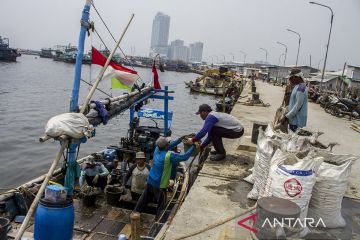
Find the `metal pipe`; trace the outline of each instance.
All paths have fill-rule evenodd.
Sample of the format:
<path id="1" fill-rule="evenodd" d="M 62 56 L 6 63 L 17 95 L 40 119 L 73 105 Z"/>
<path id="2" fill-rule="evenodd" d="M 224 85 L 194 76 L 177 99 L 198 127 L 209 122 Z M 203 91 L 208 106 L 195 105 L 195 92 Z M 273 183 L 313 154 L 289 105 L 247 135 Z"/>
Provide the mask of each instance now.
<path id="1" fill-rule="evenodd" d="M 323 86 L 323 82 L 324 74 L 326 69 L 326 65 L 328 52 L 331 35 L 333 22 L 333 20 L 334 16 L 333 11 L 329 6 L 321 4 L 312 1 L 308 3 L 312 4 L 317 5 L 327 8 L 331 11 L 331 16 L 330 27 L 328 39 L 326 51 L 325 58 L 324 62 L 322 75 L 321 78 L 320 88 L 322 91 Z"/>
<path id="2" fill-rule="evenodd" d="M 277 44 L 279 44 L 285 47 L 285 52 L 284 63 L 284 67 L 286 65 L 286 61 L 287 49 L 287 45 L 285 45 L 285 44 L 278 41 L 277 40 Z"/>
<path id="3" fill-rule="evenodd" d="M 285 55 L 286 57 L 285 53 L 282 53 L 279 57 L 278 66 L 280 66 L 280 63 L 281 57 Z"/>
<path id="4" fill-rule="evenodd" d="M 223 56 L 224 60 L 224 64 L 226 62 L 226 58 L 224 54 L 219 54 L 219 55 Z"/>
<path id="5" fill-rule="evenodd" d="M 261 48 L 258 48 L 264 51 L 265 51 L 266 57 L 266 61 L 265 62 L 267 63 L 268 52 L 267 49 L 259 47 Z"/>
<path id="6" fill-rule="evenodd" d="M 297 56 L 296 61 L 296 66 L 297 66 L 299 54 L 299 52 L 301 41 L 301 37 L 299 33 L 290 29 L 286 29 L 286 30 L 295 34 L 298 35 L 299 39 L 298 46 Z"/>
<path id="7" fill-rule="evenodd" d="M 325 60 L 324 59 L 320 59 L 318 63 L 318 67 L 317 68 L 320 72 L 320 69 L 319 69 L 321 61 Z"/>
<path id="8" fill-rule="evenodd" d="M 240 50 L 238 51 L 244 55 L 244 65 L 246 61 L 246 53 Z"/>
<path id="9" fill-rule="evenodd" d="M 229 53 L 229 55 L 232 55 L 233 59 L 233 61 L 234 63 L 234 59 L 235 57 L 233 53 Z"/>

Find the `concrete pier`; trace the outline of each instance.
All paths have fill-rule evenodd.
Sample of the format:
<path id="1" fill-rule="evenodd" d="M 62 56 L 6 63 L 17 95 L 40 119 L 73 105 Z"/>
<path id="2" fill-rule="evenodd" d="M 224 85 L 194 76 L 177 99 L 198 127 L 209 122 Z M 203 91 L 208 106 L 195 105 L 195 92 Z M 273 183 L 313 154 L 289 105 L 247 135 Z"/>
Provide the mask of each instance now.
<path id="1" fill-rule="evenodd" d="M 256 81 L 257 91 L 264 103 L 270 103 L 270 107 L 245 106 L 237 103 L 231 114 L 240 120 L 245 128 L 245 135 L 238 141 L 224 140 L 228 155 L 225 161 L 213 163 L 208 160 L 204 166 L 168 230 L 165 239 L 178 239 L 189 234 L 205 228 L 248 209 L 256 203 L 245 198 L 253 186 L 241 180 L 250 173 L 246 170 L 252 167 L 256 148 L 250 141 L 253 122 L 272 122 L 275 115 L 275 111 L 281 104 L 284 88 Z M 359 140 L 360 134 L 349 128 L 349 121 L 345 119 L 340 119 L 328 114 L 317 104 L 309 102 L 308 123 L 307 129 L 325 132 L 319 139 L 322 143 L 337 142 L 341 145 L 333 148 L 335 153 L 348 153 L 360 155 Z M 311 234 L 312 239 L 328 239 L 332 237 L 343 238 L 346 234 L 346 239 L 357 239 L 352 236 L 360 236 L 360 227 L 357 220 L 360 215 L 360 193 L 358 183 L 360 179 L 360 162 L 356 162 L 353 166 L 351 179 L 343 203 L 342 213 L 347 222 L 346 228 L 321 231 L 316 230 Z M 251 212 L 219 226 L 190 237 L 186 239 L 251 239 L 251 232 L 238 224 L 239 220 L 249 217 Z M 249 84 L 243 93 L 251 98 Z M 245 225 L 252 227 L 251 218 Z"/>

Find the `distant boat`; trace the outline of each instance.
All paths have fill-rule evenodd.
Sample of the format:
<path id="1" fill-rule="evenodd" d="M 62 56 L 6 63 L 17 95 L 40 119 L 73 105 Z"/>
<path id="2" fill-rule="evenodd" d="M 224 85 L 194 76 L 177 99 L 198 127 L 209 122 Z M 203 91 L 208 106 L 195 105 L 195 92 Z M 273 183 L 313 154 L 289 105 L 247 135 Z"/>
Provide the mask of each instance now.
<path id="1" fill-rule="evenodd" d="M 0 61 L 7 61 L 16 62 L 16 58 L 19 56 L 21 56 L 22 55 L 17 52 L 17 49 L 10 48 L 9 45 L 9 38 L 2 38 L 0 35 Z"/>
<path id="2" fill-rule="evenodd" d="M 52 50 L 53 51 L 51 48 L 42 48 L 40 53 L 40 57 L 43 58 L 53 58 Z"/>
<path id="3" fill-rule="evenodd" d="M 76 60 L 77 48 L 76 46 L 71 46 L 70 44 L 67 46 L 57 46 L 57 48 L 55 51 L 55 55 L 52 60 L 59 61 L 70 63 L 75 63 Z"/>

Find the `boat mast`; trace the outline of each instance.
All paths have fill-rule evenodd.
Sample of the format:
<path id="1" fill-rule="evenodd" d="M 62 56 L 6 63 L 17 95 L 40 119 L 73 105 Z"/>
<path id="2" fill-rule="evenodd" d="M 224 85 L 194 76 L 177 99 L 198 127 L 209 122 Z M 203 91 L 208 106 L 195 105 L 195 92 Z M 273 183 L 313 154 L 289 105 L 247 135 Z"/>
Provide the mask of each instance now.
<path id="1" fill-rule="evenodd" d="M 77 112 L 79 108 L 78 106 L 79 92 L 81 75 L 82 61 L 84 49 L 85 37 L 90 25 L 88 21 L 89 21 L 89 16 L 92 0 L 86 0 L 86 2 L 82 12 L 81 27 L 78 42 L 78 49 L 76 59 L 74 80 L 71 98 L 70 103 L 70 112 Z M 64 186 L 68 189 L 68 195 L 72 197 L 74 186 L 75 178 L 79 169 L 78 165 L 76 161 L 76 150 L 80 144 L 78 141 L 77 143 L 71 142 L 68 153 L 67 160 L 67 164 L 65 180 Z"/>

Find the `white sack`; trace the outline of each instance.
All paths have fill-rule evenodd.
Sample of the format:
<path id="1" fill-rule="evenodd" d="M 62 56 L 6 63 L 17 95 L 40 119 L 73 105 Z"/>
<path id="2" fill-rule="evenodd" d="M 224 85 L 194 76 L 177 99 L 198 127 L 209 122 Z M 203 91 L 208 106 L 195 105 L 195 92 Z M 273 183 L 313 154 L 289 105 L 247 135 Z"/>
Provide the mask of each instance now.
<path id="1" fill-rule="evenodd" d="M 299 160 L 294 153 L 285 152 L 279 149 L 275 151 L 275 153 L 271 159 L 270 164 L 269 170 L 267 174 L 268 175 L 263 176 L 263 181 L 265 181 L 265 184 L 263 188 L 259 190 L 259 198 L 264 197 L 268 197 L 272 196 L 272 180 L 270 176 L 269 175 L 270 170 L 272 166 L 278 166 L 284 164 L 293 164 L 299 161 Z"/>
<path id="2" fill-rule="evenodd" d="M 349 155 L 336 155 L 325 151 L 321 151 L 325 162 L 322 163 L 318 171 L 316 182 L 313 189 L 312 196 L 309 207 L 308 217 L 314 218 L 316 222 L 321 218 L 325 224 L 327 228 L 345 227 L 346 223 L 341 214 L 341 208 L 342 200 L 347 188 L 347 186 L 351 171 L 351 166 L 356 157 Z M 338 165 L 327 163 L 330 162 L 338 164 Z"/>
<path id="3" fill-rule="evenodd" d="M 269 175 L 272 181 L 271 185 L 272 195 L 280 198 L 287 199 L 295 203 L 299 206 L 301 210 L 299 219 L 303 222 L 307 215 L 309 202 L 311 198 L 312 190 L 316 180 L 316 174 L 323 160 L 323 157 L 318 157 L 310 160 L 306 159 L 302 160 L 294 164 L 290 165 L 273 165 L 270 170 Z M 303 237 L 310 231 L 306 227 L 299 236 Z"/>
<path id="4" fill-rule="evenodd" d="M 253 174 L 254 182 L 253 189 L 248 193 L 247 198 L 256 200 L 258 198 L 260 189 L 264 188 L 266 183 L 266 177 L 270 168 L 270 161 L 273 155 L 276 148 L 274 142 L 275 140 L 271 139 L 270 137 L 266 137 L 264 132 L 260 127 L 257 143 L 257 150 L 255 158 Z"/>
<path id="5" fill-rule="evenodd" d="M 251 184 L 254 184 L 255 180 L 253 174 L 248 175 L 247 177 L 243 178 L 243 180 Z"/>
<path id="6" fill-rule="evenodd" d="M 45 134 L 53 138 L 58 137 L 62 135 L 66 135 L 72 138 L 79 139 L 85 136 L 90 137 L 92 129 L 93 131 L 93 126 L 89 124 L 89 122 L 85 115 L 78 113 L 65 113 L 52 117 L 47 123 L 45 129 Z"/>

